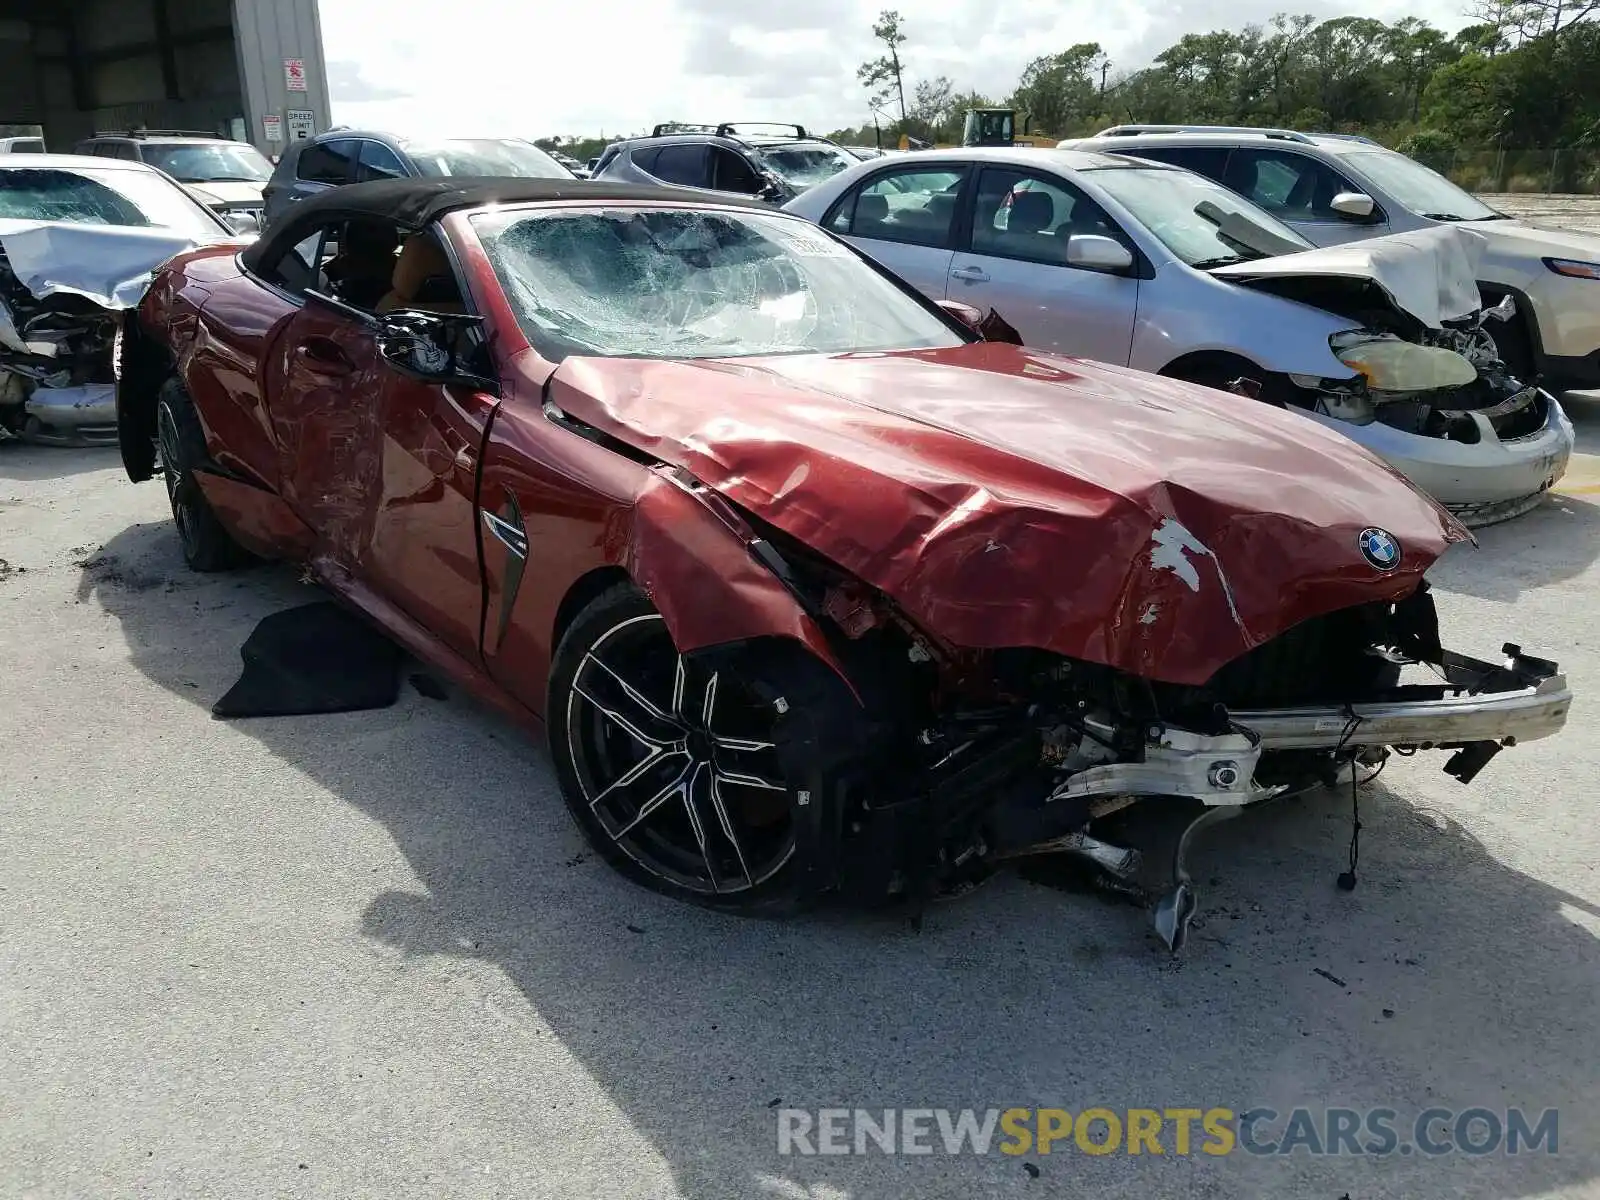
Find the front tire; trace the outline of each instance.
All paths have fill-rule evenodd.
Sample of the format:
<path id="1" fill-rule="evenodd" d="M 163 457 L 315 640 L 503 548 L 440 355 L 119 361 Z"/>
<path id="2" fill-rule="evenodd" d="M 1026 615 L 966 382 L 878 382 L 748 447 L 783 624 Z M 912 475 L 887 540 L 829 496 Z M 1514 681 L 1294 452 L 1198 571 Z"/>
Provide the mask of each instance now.
<path id="1" fill-rule="evenodd" d="M 800 821 L 815 785 L 790 779 L 776 726 L 792 704 L 804 703 L 804 681 L 799 680 L 780 702 L 768 697 L 753 658 L 763 652 L 756 646 L 718 655 L 714 664 L 678 653 L 660 613 L 631 585 L 619 583 L 586 606 L 563 635 L 553 660 L 546 713 L 549 745 L 564 799 L 590 845 L 621 874 L 646 887 L 703 906 L 752 915 L 784 915 L 798 908 L 806 895 Z"/>
<path id="2" fill-rule="evenodd" d="M 208 573 L 222 571 L 239 565 L 247 557 L 227 532 L 206 499 L 194 474 L 195 468 L 208 459 L 203 431 L 191 400 L 180 381 L 173 377 L 163 384 L 158 397 L 156 417 L 157 439 L 167 492 L 185 561 L 194 571 Z"/>

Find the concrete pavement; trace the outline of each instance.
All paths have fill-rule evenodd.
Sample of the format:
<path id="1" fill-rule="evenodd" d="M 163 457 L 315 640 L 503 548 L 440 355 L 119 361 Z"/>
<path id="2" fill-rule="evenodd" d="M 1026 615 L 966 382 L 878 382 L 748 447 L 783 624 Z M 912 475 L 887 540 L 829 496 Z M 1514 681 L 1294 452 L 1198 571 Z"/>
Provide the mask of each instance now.
<path id="1" fill-rule="evenodd" d="M 1393 762 L 1365 802 L 1360 888 L 1337 892 L 1349 833 L 1349 796 L 1321 795 L 1219 827 L 1199 848 L 1204 913 L 1184 957 L 1165 956 L 1137 912 L 1009 876 L 932 913 L 920 935 L 890 920 L 825 915 L 782 925 L 721 919 L 633 889 L 588 855 L 560 805 L 541 749 L 452 690 L 442 703 L 413 690 L 386 712 L 220 724 L 207 708 L 236 678 L 239 646 L 259 617 L 315 594 L 284 568 L 202 579 L 183 569 L 159 484 L 128 485 L 112 454 L 0 446 L 0 1197 L 639 1197 L 924 1198 L 996 1196 L 1600 1197 L 1600 861 L 1594 698 L 1600 695 L 1600 501 L 1592 457 L 1544 507 L 1457 550 L 1434 571 L 1450 644 L 1487 655 L 1508 639 L 1562 661 L 1581 697 L 1566 735 L 1501 755 L 1470 788 L 1443 776 L 1438 755 Z M 1560 1108 L 1560 1155 L 1351 1158 L 1106 1155 L 782 1157 L 776 1152 L 778 1107 L 1223 1107 Z M 1591 454 L 1600 412 L 1574 407 Z"/>

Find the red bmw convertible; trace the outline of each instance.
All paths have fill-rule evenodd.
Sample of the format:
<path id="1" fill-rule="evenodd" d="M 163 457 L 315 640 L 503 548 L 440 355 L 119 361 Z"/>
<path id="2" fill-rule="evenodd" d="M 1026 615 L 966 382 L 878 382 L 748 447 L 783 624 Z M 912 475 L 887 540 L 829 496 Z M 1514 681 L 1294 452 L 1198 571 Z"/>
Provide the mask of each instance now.
<path id="1" fill-rule="evenodd" d="M 1493 663 L 1443 650 L 1424 572 L 1464 529 L 1356 443 L 1253 400 L 984 339 L 972 312 L 932 304 L 825 231 L 769 208 L 602 182 L 405 180 L 342 187 L 300 204 L 253 246 L 200 249 L 167 263 L 122 330 L 117 402 L 124 459 L 134 481 L 164 476 L 185 558 L 197 570 L 219 570 L 252 556 L 293 560 L 410 651 L 547 737 L 563 793 L 585 835 L 616 868 L 661 891 L 728 909 L 773 911 L 822 895 L 923 898 L 1023 853 L 1068 852 L 1112 877 L 1133 877 L 1138 854 L 1103 837 L 1106 815 L 1133 802 L 1182 808 L 1195 829 L 1256 803 L 1370 771 L 1395 747 L 1452 750 L 1445 769 L 1468 781 L 1503 747 L 1558 732 L 1571 699 L 1557 666 L 1510 647 Z M 1196 902 L 1183 862 L 1185 835 L 1154 898 L 1157 930 L 1176 949 Z"/>

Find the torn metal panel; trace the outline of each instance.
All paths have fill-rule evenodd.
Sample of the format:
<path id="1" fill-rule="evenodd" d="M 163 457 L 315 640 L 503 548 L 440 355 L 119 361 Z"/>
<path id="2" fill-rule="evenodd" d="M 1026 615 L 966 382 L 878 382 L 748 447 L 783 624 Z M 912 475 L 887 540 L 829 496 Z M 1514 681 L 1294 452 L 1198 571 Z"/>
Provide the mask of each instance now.
<path id="1" fill-rule="evenodd" d="M 940 351 L 690 362 L 568 359 L 551 379 L 551 399 L 561 410 L 691 475 L 887 595 L 925 629 L 959 648 L 1034 646 L 1170 682 L 1201 683 L 1228 662 L 1300 621 L 1341 607 L 1406 595 L 1445 546 L 1470 536 L 1441 509 L 1356 445 L 1299 417 L 1127 370 L 1035 354 L 1007 345 L 981 344 Z M 1373 524 L 1389 530 L 1405 549 L 1401 565 L 1378 574 L 1361 556 L 1358 534 Z M 1150 552 L 1160 529 L 1186 538 L 1211 561 L 1167 570 Z"/>
<path id="2" fill-rule="evenodd" d="M 1214 268 L 1213 274 L 1247 283 L 1335 278 L 1375 283 L 1401 311 L 1432 328 L 1473 315 L 1482 305 L 1477 283 L 1477 268 L 1486 244 L 1481 234 L 1452 226 L 1430 228 Z"/>
<path id="3" fill-rule="evenodd" d="M 118 310 L 134 306 L 144 293 L 154 270 L 175 256 L 202 243 L 168 229 L 58 222 L 0 220 L 0 241 L 15 279 L 39 301 L 60 294 L 79 295 L 106 309 Z"/>

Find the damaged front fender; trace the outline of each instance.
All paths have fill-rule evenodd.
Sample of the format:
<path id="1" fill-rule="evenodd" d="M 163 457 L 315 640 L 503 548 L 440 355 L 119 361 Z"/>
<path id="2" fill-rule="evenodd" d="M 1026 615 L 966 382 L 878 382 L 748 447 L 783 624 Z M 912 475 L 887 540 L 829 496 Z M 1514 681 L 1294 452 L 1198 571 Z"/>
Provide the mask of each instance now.
<path id="1" fill-rule="evenodd" d="M 770 551 L 765 561 L 758 557 L 764 544 L 751 530 L 738 528 L 736 515 L 716 505 L 714 496 L 685 477 L 662 469 L 653 475 L 636 498 L 630 539 L 622 566 L 662 614 L 678 650 L 688 653 L 728 643 L 765 637 L 783 637 L 799 643 L 849 681 L 821 627 L 774 570 Z"/>

